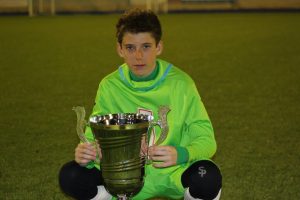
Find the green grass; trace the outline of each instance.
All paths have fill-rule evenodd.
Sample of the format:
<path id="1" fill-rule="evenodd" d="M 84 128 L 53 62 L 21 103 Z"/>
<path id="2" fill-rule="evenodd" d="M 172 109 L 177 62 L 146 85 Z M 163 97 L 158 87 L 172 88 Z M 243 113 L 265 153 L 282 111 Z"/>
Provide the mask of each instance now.
<path id="1" fill-rule="evenodd" d="M 299 199 L 300 175 L 300 130 L 299 126 L 300 112 L 299 102 L 300 98 L 300 13 L 272 13 L 208 14 L 162 15 L 161 19 L 164 29 L 164 40 L 165 48 L 162 57 L 179 66 L 194 78 L 213 123 L 218 144 L 218 150 L 214 159 L 221 168 L 223 175 L 223 200 L 245 199 Z M 118 15 L 87 16 L 66 16 L 29 18 L 24 16 L 12 17 L 0 17 L 0 92 L 0 142 L 0 199 L 10 200 L 19 199 L 67 199 L 58 188 L 57 174 L 61 165 L 73 158 L 74 150 L 78 142 L 76 134 L 76 117 L 71 107 L 83 104 L 89 114 L 93 105 L 95 94 L 99 81 L 108 73 L 114 71 L 122 61 L 115 52 L 114 25 Z"/>

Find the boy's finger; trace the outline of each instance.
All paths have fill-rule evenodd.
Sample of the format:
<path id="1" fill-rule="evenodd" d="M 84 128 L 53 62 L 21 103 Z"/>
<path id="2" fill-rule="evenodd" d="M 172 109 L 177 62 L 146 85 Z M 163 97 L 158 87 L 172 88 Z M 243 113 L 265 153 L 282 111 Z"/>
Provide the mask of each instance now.
<path id="1" fill-rule="evenodd" d="M 153 163 L 153 166 L 157 168 L 162 168 L 170 166 L 169 165 L 169 163 L 167 162 L 162 162 L 160 163 Z"/>
<path id="2" fill-rule="evenodd" d="M 161 162 L 169 160 L 168 159 L 168 157 L 166 156 L 151 156 L 151 160 L 156 161 L 161 161 Z"/>

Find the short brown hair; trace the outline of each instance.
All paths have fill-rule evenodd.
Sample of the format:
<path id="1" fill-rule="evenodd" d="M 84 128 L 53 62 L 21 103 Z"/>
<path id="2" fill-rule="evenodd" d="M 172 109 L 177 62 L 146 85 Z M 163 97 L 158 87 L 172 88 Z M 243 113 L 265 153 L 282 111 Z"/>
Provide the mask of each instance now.
<path id="1" fill-rule="evenodd" d="M 149 10 L 133 9 L 126 11 L 119 20 L 116 26 L 117 31 L 116 36 L 119 43 L 121 44 L 123 39 L 124 34 L 128 32 L 131 33 L 136 33 L 147 32 L 151 33 L 154 38 L 156 42 L 157 45 L 161 39 L 162 35 L 162 31 L 160 22 L 156 14 Z"/>

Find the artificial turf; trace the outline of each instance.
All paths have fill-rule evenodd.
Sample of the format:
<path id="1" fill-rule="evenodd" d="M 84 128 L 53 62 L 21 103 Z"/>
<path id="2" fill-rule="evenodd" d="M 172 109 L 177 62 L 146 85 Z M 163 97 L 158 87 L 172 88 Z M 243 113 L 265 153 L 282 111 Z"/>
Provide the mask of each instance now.
<path id="1" fill-rule="evenodd" d="M 164 32 L 163 38 L 165 47 L 161 57 L 178 66 L 191 75 L 197 86 L 214 126 L 218 149 L 214 159 L 221 169 L 223 176 L 222 200 L 247 199 L 298 199 L 300 195 L 300 147 L 299 108 L 300 94 L 300 13 L 207 13 L 205 14 L 172 14 L 160 16 Z M 68 199 L 61 192 L 58 186 L 57 176 L 60 166 L 74 157 L 74 149 L 79 141 L 76 134 L 76 115 L 72 110 L 72 106 L 83 105 L 90 114 L 99 82 L 105 75 L 115 70 L 122 62 L 115 52 L 115 25 L 118 15 L 71 15 L 51 17 L 34 17 L 18 16 L 0 17 L 0 131 L 0 199 L 10 200 L 19 199 Z"/>

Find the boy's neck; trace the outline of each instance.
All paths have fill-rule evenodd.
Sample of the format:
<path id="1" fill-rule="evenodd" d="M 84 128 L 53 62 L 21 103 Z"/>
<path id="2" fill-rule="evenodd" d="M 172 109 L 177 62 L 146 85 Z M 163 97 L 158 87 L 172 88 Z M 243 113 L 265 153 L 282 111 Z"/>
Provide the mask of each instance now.
<path id="1" fill-rule="evenodd" d="M 159 69 L 157 65 L 156 65 L 155 69 L 147 76 L 143 77 L 136 76 L 135 74 L 133 74 L 129 69 L 130 79 L 137 82 L 149 81 L 155 79 L 158 73 Z"/>

